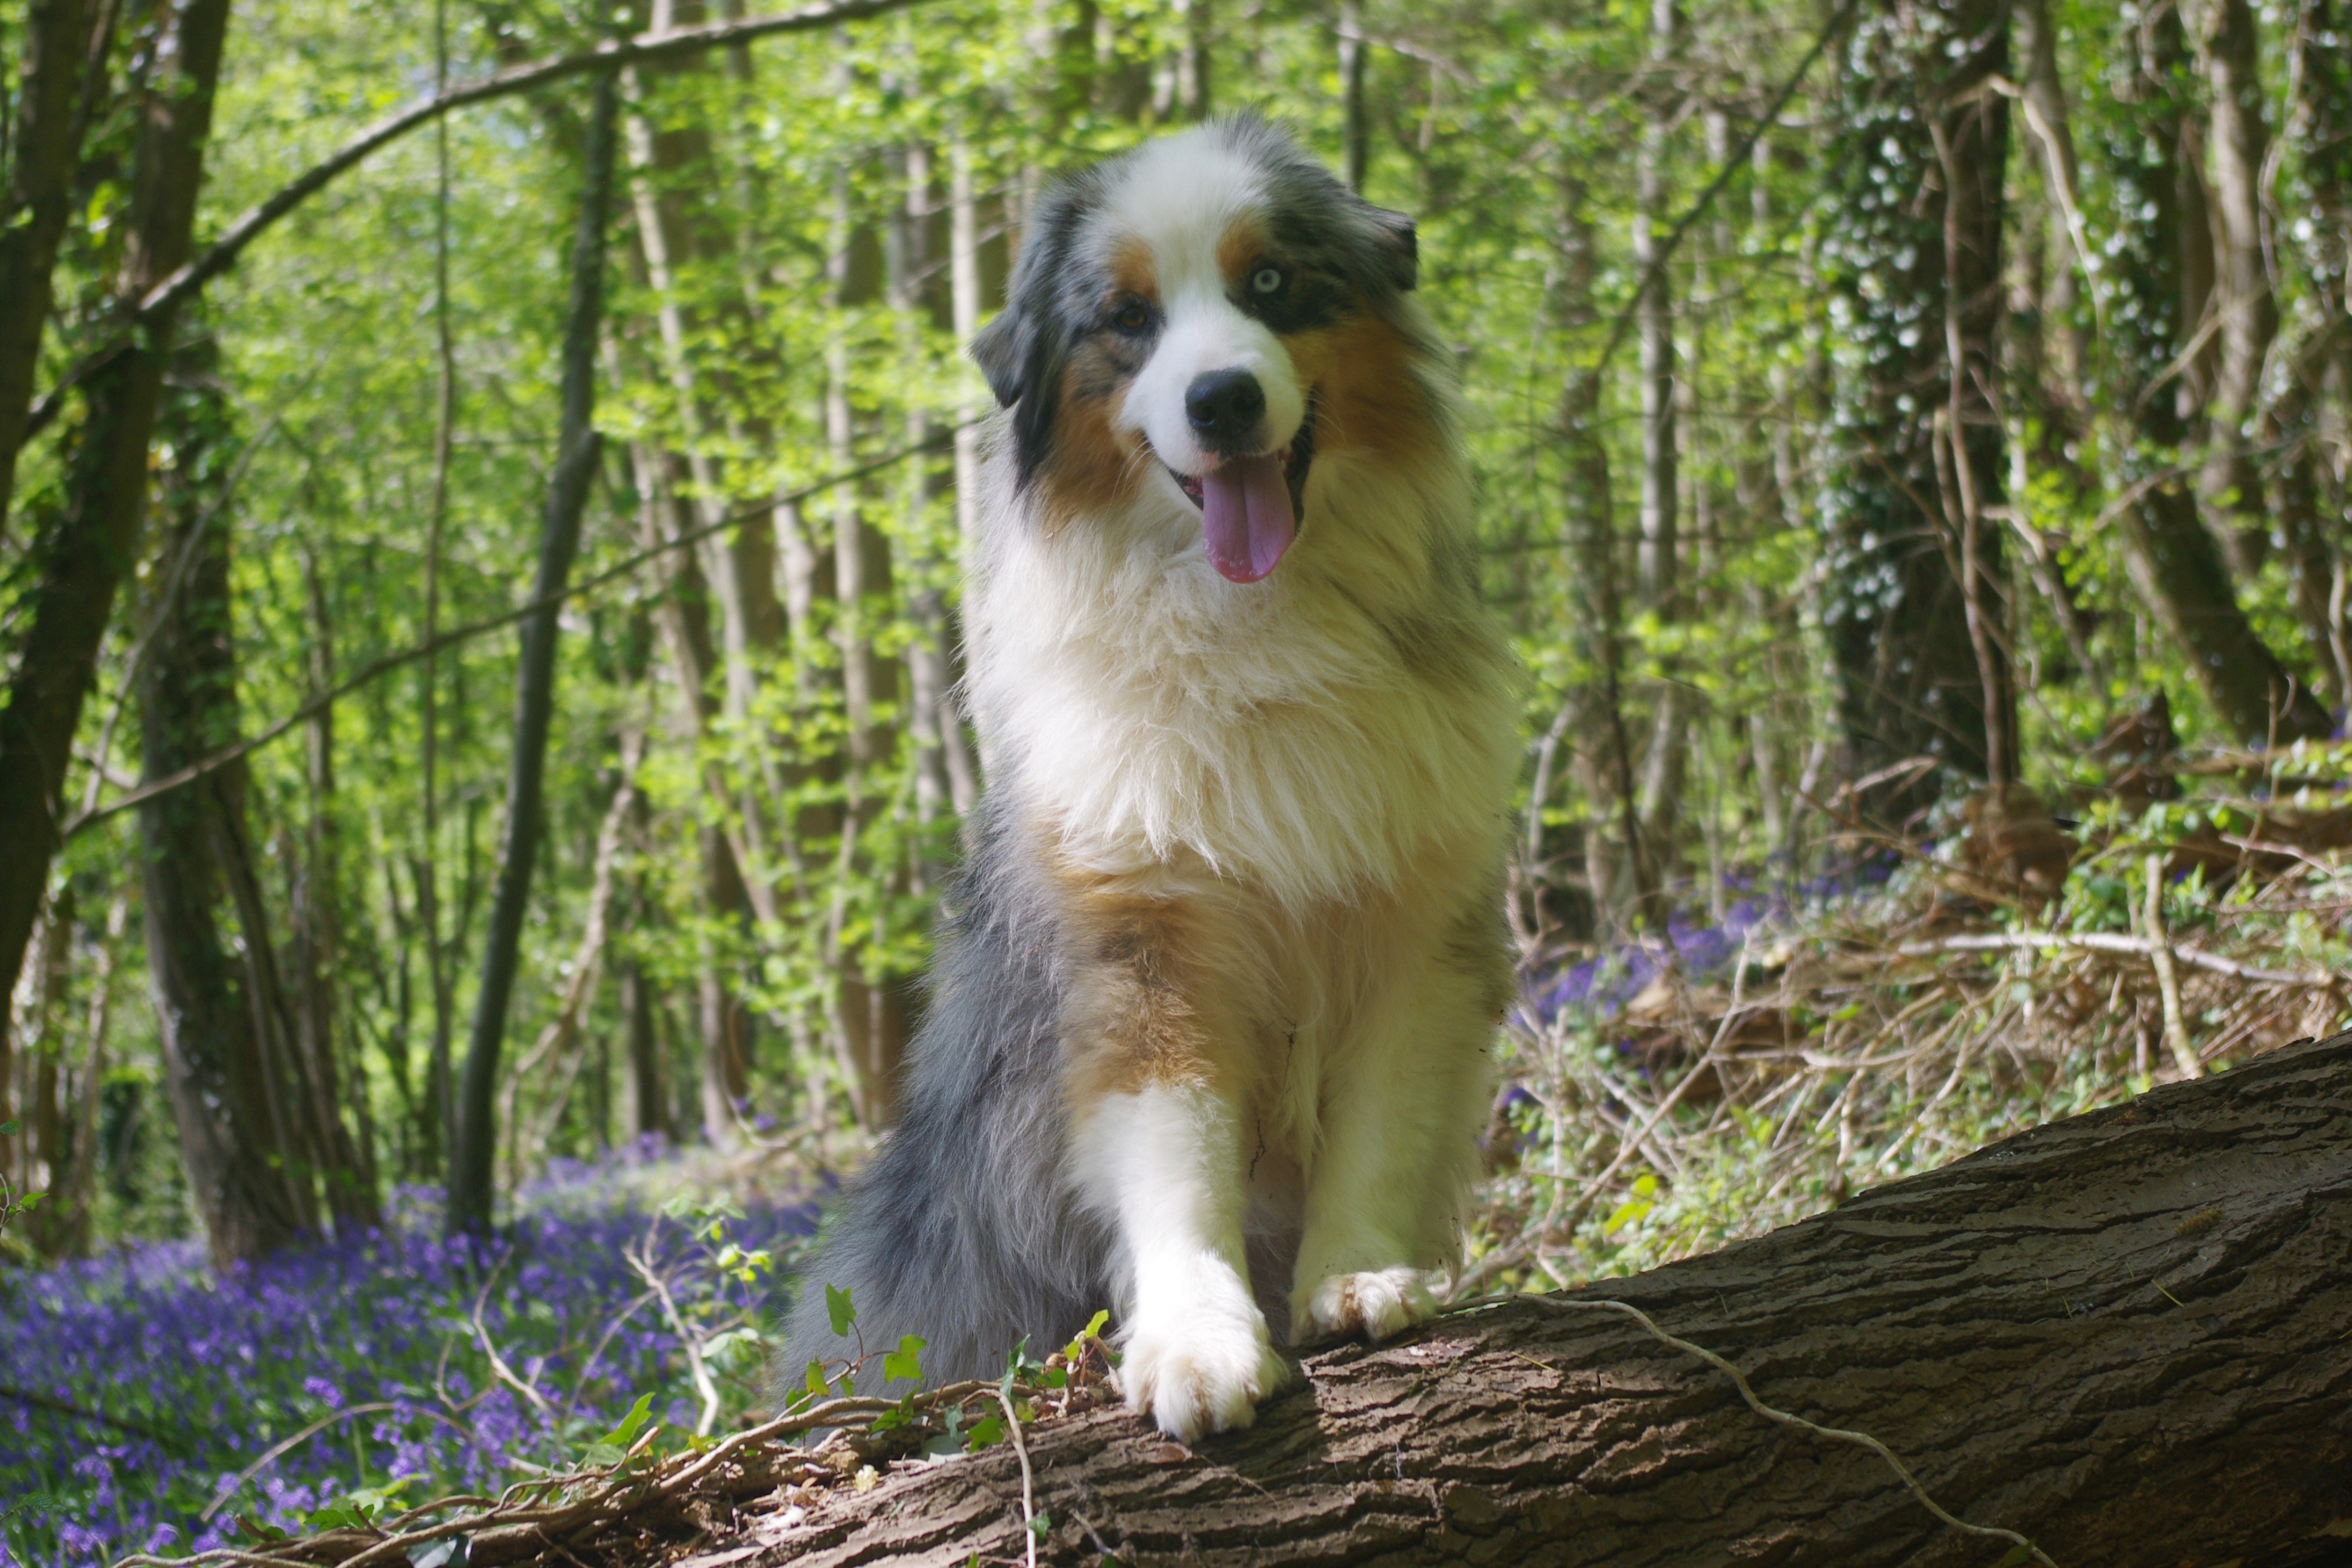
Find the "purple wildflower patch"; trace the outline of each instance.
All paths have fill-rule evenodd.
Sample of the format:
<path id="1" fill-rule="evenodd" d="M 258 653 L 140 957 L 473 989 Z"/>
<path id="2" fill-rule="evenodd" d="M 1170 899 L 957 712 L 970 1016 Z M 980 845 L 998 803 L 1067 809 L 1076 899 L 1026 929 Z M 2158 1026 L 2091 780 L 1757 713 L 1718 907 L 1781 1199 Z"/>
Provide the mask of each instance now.
<path id="1" fill-rule="evenodd" d="M 175 1555 L 237 1542 L 251 1527 L 292 1531 L 356 1490 L 415 1478 L 394 1495 L 405 1506 L 457 1490 L 496 1492 L 540 1467 L 569 1468 L 646 1392 L 659 1418 L 691 1427 L 698 1410 L 681 1343 L 630 1255 L 650 1262 L 697 1332 L 768 1317 L 775 1279 L 757 1269 L 713 1268 L 716 1240 L 708 1223 L 651 1213 L 596 1168 L 569 1167 L 525 1194 L 511 1222 L 492 1238 L 443 1238 L 433 1197 L 404 1191 L 384 1229 L 291 1249 L 214 1278 L 197 1243 L 154 1243 L 0 1280 L 0 1568 L 94 1568 L 137 1551 Z M 771 1205 L 725 1221 L 723 1241 L 751 1250 L 774 1247 L 814 1228 L 814 1206 Z"/>

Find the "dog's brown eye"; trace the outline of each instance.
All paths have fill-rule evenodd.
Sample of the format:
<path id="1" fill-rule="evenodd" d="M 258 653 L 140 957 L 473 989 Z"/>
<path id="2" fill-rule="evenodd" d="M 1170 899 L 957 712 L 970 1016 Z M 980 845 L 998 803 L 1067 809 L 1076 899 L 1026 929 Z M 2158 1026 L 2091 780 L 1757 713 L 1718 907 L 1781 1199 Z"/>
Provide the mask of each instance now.
<path id="1" fill-rule="evenodd" d="M 1265 267 L 1257 270 L 1252 279 L 1253 289 L 1259 294 L 1267 295 L 1278 291 L 1283 286 L 1285 276 L 1281 269 L 1274 267 Z"/>
<path id="2" fill-rule="evenodd" d="M 1131 300 L 1120 304 L 1114 311 L 1111 319 L 1114 326 L 1125 332 L 1140 332 L 1150 324 L 1150 310 L 1143 301 Z"/>

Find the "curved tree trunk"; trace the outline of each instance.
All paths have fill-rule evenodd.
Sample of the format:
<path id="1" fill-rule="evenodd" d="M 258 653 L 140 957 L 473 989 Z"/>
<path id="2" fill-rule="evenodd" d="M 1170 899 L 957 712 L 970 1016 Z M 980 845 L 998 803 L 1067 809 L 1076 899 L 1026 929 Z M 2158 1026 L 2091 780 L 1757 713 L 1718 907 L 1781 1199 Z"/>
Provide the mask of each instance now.
<path id="1" fill-rule="evenodd" d="M 520 941 L 541 832 L 545 759 L 553 716 L 560 595 L 580 546 L 583 519 L 602 450 L 594 425 L 594 358 L 600 328 L 617 89 L 609 75 L 597 83 L 588 129 L 562 355 L 562 416 L 555 462 L 551 469 L 533 600 L 547 605 L 523 624 L 504 843 L 471 1035 L 463 1068 L 448 1181 L 448 1225 L 453 1231 L 488 1228 L 493 1205 L 494 1100 L 507 1015 L 519 968 Z"/>
<path id="2" fill-rule="evenodd" d="M 1117 1409 L 1028 1430 L 1043 1563 L 1339 1563 L 1971 1565 L 2025 1561 L 2010 1544 L 1938 1523 L 1873 1452 L 1760 1418 L 1727 1376 L 1591 1300 L 1613 1297 L 1738 1365 L 1763 1402 L 1823 1426 L 1863 1429 L 1886 1443 L 1938 1503 L 1966 1522 L 2021 1532 L 2064 1568 L 2342 1563 L 2352 1489 L 2352 1033 L 2034 1131 L 1761 1238 L 1575 1295 L 1461 1311 L 1378 1349 L 1349 1345 L 1309 1357 L 1302 1384 L 1264 1407 L 1255 1429 L 1181 1449 Z M 706 1543 L 703 1564 L 1016 1562 L 1023 1556 L 1021 1464 L 1003 1445 L 977 1458 L 890 1468 L 868 1492 L 842 1487 L 793 1524 L 755 1514 L 731 1551 Z"/>

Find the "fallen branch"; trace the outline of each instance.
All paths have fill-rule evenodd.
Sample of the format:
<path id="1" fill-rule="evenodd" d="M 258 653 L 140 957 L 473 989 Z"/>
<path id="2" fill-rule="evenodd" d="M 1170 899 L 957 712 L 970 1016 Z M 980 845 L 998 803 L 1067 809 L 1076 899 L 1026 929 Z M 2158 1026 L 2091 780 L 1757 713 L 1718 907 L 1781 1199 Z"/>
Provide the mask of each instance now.
<path id="1" fill-rule="evenodd" d="M 1640 1565 L 1743 1561 L 1858 1568 L 2049 1561 L 2074 1568 L 2169 1568 L 2182 1562 L 2288 1563 L 2352 1514 L 2352 1441 L 2339 1419 L 2352 1388 L 2352 1034 L 2044 1127 L 1758 1239 L 1567 1297 L 1469 1308 L 1379 1348 L 1348 1344 L 1307 1358 L 1301 1387 L 1263 1407 L 1254 1428 L 1181 1449 L 1120 1411 L 1029 1429 L 1034 1500 L 1023 1503 L 1017 1455 L 887 1471 L 869 1492 L 830 1491 L 788 1525 L 754 1514 L 697 1549 L 746 1568 L 1012 1559 L 1024 1510 L 1050 1510 L 1038 1561 L 1307 1565 L 1397 1562 Z M 2032 1542 L 1997 1559 L 1979 1531 Z"/>
<path id="2" fill-rule="evenodd" d="M 1903 956 L 1922 957 L 1943 952 L 2074 948 L 2154 958 L 2155 944 L 2147 938 L 2112 933 L 2079 933 L 2028 931 L 1969 934 L 1903 942 L 1896 950 Z M 2323 973 L 2308 973 L 2266 969 L 2184 945 L 2168 944 L 2172 958 L 2220 974 L 2260 984 L 2293 985 L 2333 990 L 2345 983 L 2342 977 Z"/>

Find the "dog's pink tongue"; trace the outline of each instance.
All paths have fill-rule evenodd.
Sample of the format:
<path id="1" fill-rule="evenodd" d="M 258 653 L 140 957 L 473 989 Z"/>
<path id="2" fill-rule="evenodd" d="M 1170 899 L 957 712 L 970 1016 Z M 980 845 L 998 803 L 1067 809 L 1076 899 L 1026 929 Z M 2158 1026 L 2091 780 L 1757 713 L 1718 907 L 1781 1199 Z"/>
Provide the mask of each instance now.
<path id="1" fill-rule="evenodd" d="M 1287 483 L 1279 456 L 1272 455 L 1232 459 L 1202 478 L 1202 511 L 1204 542 L 1209 559 L 1222 574 L 1239 584 L 1257 582 L 1270 574 L 1296 536 L 1296 521 Z"/>

